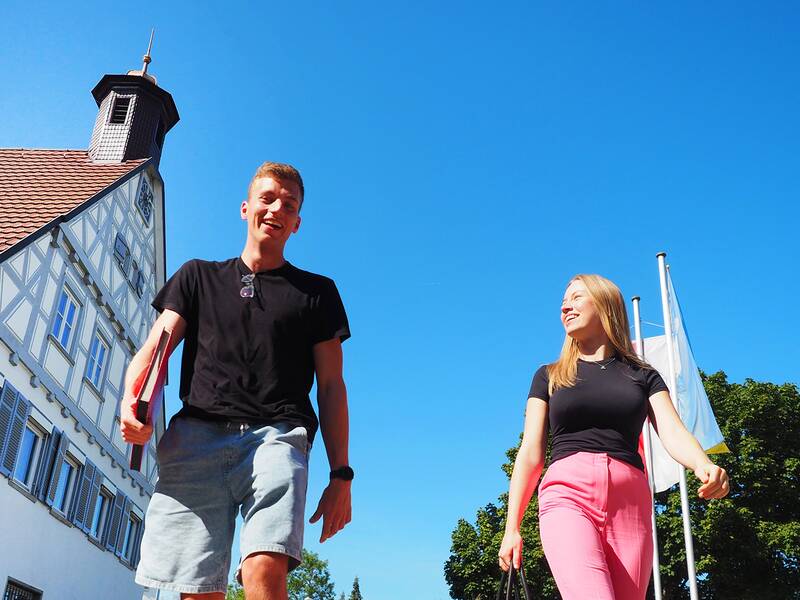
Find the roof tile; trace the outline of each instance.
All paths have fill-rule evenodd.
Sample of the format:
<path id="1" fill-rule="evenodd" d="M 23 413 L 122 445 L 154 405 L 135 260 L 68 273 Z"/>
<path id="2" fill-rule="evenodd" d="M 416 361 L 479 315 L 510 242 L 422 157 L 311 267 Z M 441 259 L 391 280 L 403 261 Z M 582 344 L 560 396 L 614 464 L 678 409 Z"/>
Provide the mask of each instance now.
<path id="1" fill-rule="evenodd" d="M 90 160 L 87 151 L 81 150 L 16 149 L 0 148 L 0 254 L 56 218 L 67 213 L 112 184 L 148 159 L 134 160 L 121 163 L 95 163 Z"/>

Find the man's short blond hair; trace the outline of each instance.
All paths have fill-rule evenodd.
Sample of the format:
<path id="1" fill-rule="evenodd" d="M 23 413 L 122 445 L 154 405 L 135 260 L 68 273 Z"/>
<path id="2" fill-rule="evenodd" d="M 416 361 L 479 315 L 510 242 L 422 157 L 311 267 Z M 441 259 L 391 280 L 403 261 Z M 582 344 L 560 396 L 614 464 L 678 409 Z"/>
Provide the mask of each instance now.
<path id="1" fill-rule="evenodd" d="M 248 187 L 248 198 L 254 183 L 259 178 L 270 177 L 282 180 L 292 181 L 298 185 L 300 189 L 301 196 L 299 200 L 302 204 L 304 197 L 304 186 L 302 178 L 298 170 L 291 165 L 283 163 L 269 162 L 264 162 L 257 169 Z"/>

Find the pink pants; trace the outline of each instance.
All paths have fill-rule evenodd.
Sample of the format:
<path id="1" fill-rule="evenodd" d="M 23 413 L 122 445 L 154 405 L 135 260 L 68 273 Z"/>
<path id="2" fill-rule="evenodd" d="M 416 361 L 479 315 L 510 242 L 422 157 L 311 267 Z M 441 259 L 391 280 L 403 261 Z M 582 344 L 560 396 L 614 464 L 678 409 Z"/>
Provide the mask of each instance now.
<path id="1" fill-rule="evenodd" d="M 651 520 L 652 500 L 645 473 L 633 466 L 600 453 L 581 452 L 556 461 L 548 469 L 539 488 L 540 531 L 545 554 L 563 600 L 644 600 L 651 574 L 653 553 Z"/>

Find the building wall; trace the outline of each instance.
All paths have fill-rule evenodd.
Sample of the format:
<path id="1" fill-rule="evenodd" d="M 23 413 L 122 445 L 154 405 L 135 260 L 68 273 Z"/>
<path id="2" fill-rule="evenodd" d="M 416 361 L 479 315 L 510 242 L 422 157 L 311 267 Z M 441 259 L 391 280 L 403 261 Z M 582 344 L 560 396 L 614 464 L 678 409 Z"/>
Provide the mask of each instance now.
<path id="1" fill-rule="evenodd" d="M 0 263 L 0 390 L 17 393 L 20 399 L 15 406 L 25 411 L 27 426 L 41 435 L 41 451 L 63 439 L 64 447 L 50 449 L 54 462 L 59 450 L 76 469 L 72 494 L 79 494 L 83 486 L 96 494 L 102 489 L 120 501 L 118 531 L 124 528 L 124 519 L 142 520 L 157 475 L 153 443 L 146 451 L 141 473 L 128 470 L 129 449 L 119 435 L 118 418 L 125 369 L 157 317 L 149 303 L 164 281 L 163 184 L 153 168 L 140 171 L 49 232 Z M 45 489 L 39 493 L 15 480 L 13 469 L 0 480 L 0 517 L 4 541 L 0 546 L 0 579 L 11 577 L 43 590 L 49 598 L 103 598 L 96 591 L 106 585 L 115 598 L 141 598 L 141 589 L 132 583 L 137 550 L 129 548 L 127 557 L 122 554 L 122 539 L 108 547 L 105 539 L 96 540 L 78 515 L 88 516 L 89 512 L 77 499 L 68 498 L 63 512 L 48 504 L 47 482 L 39 482 Z M 66 289 L 76 305 L 68 340 L 62 345 L 65 315 L 59 316 L 61 296 Z M 0 464 L 10 445 L 12 429 L 8 427 L 4 438 L 2 407 L 0 401 Z M 144 185 L 153 197 L 150 217 L 136 205 Z M 101 371 L 97 374 L 98 353 L 91 357 L 96 336 L 107 346 Z M 130 254 L 122 261 L 113 252 L 119 234 Z M 164 414 L 156 422 L 156 441 L 164 431 Z M 138 281 L 133 268 L 134 260 L 143 280 Z M 48 486 L 56 490 L 60 485 L 56 477 Z"/>

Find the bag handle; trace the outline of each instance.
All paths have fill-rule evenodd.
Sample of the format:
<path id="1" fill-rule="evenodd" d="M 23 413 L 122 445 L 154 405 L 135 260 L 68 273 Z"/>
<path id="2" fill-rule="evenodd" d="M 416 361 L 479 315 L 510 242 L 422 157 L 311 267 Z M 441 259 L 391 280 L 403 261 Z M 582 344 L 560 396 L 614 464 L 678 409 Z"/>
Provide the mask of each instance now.
<path id="1" fill-rule="evenodd" d="M 524 570 L 521 565 L 518 573 L 520 578 L 514 577 L 517 573 L 512 564 L 507 572 L 502 572 L 500 583 L 498 587 L 497 600 L 531 600 L 527 583 L 524 573 Z M 522 596 L 520 596 L 520 587 L 522 591 Z"/>

